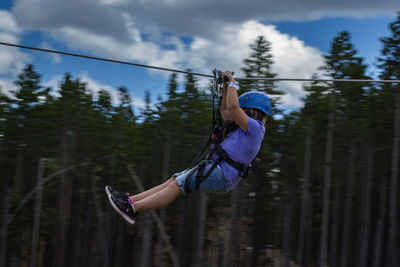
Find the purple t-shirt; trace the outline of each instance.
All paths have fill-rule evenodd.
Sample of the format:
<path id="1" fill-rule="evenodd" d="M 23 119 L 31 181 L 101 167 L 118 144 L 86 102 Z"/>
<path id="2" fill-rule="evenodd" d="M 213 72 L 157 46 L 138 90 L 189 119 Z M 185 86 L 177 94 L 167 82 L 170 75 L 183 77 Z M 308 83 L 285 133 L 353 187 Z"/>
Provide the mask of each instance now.
<path id="1" fill-rule="evenodd" d="M 226 151 L 230 158 L 235 161 L 247 165 L 251 163 L 258 153 L 260 149 L 263 137 L 264 137 L 265 131 L 264 125 L 259 121 L 255 120 L 248 116 L 248 132 L 244 131 L 240 128 L 231 133 L 226 140 L 221 143 L 222 148 Z M 231 186 L 235 186 L 240 179 L 238 170 L 231 166 L 226 162 L 222 161 L 219 165 L 226 178 L 228 182 Z"/>

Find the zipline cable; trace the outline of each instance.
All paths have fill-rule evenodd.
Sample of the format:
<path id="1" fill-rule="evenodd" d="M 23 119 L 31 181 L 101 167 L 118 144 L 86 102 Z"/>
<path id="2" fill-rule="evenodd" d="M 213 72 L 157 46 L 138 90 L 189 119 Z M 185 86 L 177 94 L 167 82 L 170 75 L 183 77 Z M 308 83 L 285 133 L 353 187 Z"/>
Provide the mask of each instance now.
<path id="1" fill-rule="evenodd" d="M 28 46 L 14 44 L 10 43 L 0 42 L 0 45 L 8 46 L 26 49 L 38 51 L 58 54 L 70 56 L 83 58 L 102 61 L 128 65 L 140 67 L 160 70 L 180 73 L 189 74 L 211 78 L 213 78 L 213 76 L 204 74 L 191 72 L 168 68 L 154 66 L 123 61 L 119 60 L 105 58 L 90 56 L 79 54 L 60 51 L 47 49 Z"/>
<path id="2" fill-rule="evenodd" d="M 261 80 L 270 81 L 293 81 L 314 82 L 359 82 L 374 83 L 372 82 L 381 83 L 400 83 L 400 80 L 382 80 L 362 79 L 315 79 L 309 78 L 311 79 L 301 78 L 269 78 L 259 77 L 256 77 L 252 78 L 235 78 L 235 80 L 241 81 L 239 80 L 257 81 Z"/>
<path id="3" fill-rule="evenodd" d="M 29 46 L 14 44 L 12 43 L 0 42 L 0 46 L 1 45 L 19 48 L 38 51 L 58 54 L 89 59 L 102 61 L 134 66 L 165 71 L 187 74 L 209 78 L 213 78 L 215 76 L 206 74 L 193 72 L 161 67 L 142 64 L 112 59 L 99 57 L 90 56 L 79 54 L 47 49 Z M 291 78 L 275 78 L 255 77 L 250 78 L 235 78 L 236 80 L 241 81 L 247 80 L 250 81 L 262 80 L 267 81 L 277 81 L 275 82 L 285 81 L 294 82 L 292 81 L 315 82 L 347 82 L 384 83 L 400 83 L 400 80 L 380 80 L 358 79 L 319 79 Z"/>

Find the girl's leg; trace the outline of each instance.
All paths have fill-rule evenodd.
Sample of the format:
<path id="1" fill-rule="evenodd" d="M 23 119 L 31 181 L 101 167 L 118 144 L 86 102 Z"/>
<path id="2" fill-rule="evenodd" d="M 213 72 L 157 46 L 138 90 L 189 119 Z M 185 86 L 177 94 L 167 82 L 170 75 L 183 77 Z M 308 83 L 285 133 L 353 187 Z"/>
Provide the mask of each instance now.
<path id="1" fill-rule="evenodd" d="M 174 179 L 173 181 L 169 183 L 166 187 L 159 191 L 152 194 L 145 198 L 134 203 L 135 211 L 138 212 L 149 210 L 152 210 L 161 208 L 168 205 L 169 204 L 178 197 L 181 193 L 180 188 L 178 184 Z"/>
<path id="2" fill-rule="evenodd" d="M 175 175 L 168 180 L 162 184 L 161 184 L 143 192 L 132 196 L 130 197 L 135 203 L 153 194 L 162 190 L 168 186 L 171 182 L 175 181 Z"/>

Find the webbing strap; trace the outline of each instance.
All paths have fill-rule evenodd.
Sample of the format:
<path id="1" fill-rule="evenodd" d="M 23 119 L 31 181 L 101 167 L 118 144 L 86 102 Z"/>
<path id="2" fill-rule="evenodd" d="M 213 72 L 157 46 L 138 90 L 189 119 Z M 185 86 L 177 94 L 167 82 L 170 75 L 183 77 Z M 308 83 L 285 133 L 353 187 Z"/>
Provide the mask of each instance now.
<path id="1" fill-rule="evenodd" d="M 239 171 L 240 176 L 241 176 L 245 173 L 246 165 L 235 161 L 231 159 L 227 153 L 221 146 L 222 145 L 216 145 L 214 151 L 219 157 L 221 159 L 227 163 L 231 166 Z"/>
<path id="2" fill-rule="evenodd" d="M 211 161 L 203 161 L 202 167 L 200 168 L 196 176 L 196 184 L 195 189 L 198 190 L 199 190 L 200 184 L 207 179 L 214 170 L 222 160 L 218 159 L 214 161 L 213 164 L 207 172 L 207 173 L 204 174 L 206 164 Z"/>
<path id="3" fill-rule="evenodd" d="M 233 161 L 229 156 L 222 148 L 220 145 L 216 145 L 213 151 L 219 157 L 214 160 L 204 160 L 200 162 L 197 166 L 193 168 L 187 176 L 184 186 L 185 192 L 192 193 L 193 190 L 190 189 L 190 177 L 196 173 L 195 182 L 195 190 L 199 190 L 200 184 L 207 179 L 217 166 L 220 162 L 225 161 L 231 166 L 239 171 L 239 175 L 243 178 L 247 176 L 248 172 L 250 166 L 240 163 Z M 211 162 L 214 163 L 207 172 L 208 173 L 204 173 L 206 165 Z"/>
<path id="4" fill-rule="evenodd" d="M 184 188 L 184 189 L 186 193 L 192 193 L 193 190 L 190 189 L 190 181 L 191 181 L 190 177 L 195 174 L 196 174 L 195 179 L 195 190 L 199 190 L 200 184 L 208 178 L 222 160 L 223 159 L 218 159 L 214 161 L 210 160 L 205 160 L 201 161 L 198 165 L 189 172 L 185 181 Z M 208 171 L 204 175 L 205 168 L 207 164 L 212 162 L 213 164 Z"/>
<path id="5" fill-rule="evenodd" d="M 191 170 L 187 176 L 185 181 L 184 188 L 185 192 L 189 194 L 190 193 L 192 193 L 192 190 L 190 188 L 190 176 L 192 176 L 196 171 L 200 169 L 200 164 L 198 165 Z"/>

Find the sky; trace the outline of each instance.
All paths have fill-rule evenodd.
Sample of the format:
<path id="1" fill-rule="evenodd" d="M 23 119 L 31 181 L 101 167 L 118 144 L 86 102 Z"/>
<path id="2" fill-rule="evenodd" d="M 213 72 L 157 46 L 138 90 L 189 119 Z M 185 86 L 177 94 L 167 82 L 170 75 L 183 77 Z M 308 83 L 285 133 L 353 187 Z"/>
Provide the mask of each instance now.
<path id="1" fill-rule="evenodd" d="M 282 0 L 278 1 L 264 0 L 233 1 L 197 0 L 56 0 L 0 0 L 0 42 L 4 42 L 44 48 L 182 70 L 190 69 L 198 73 L 211 74 L 214 68 L 233 71 L 236 77 L 242 77 L 243 60 L 250 55 L 250 46 L 258 36 L 262 36 L 270 42 L 274 62 L 272 70 L 282 78 L 310 78 L 323 64 L 323 55 L 329 52 L 329 47 L 334 37 L 340 32 L 345 30 L 349 32 L 356 50 L 369 66 L 368 73 L 376 78 L 380 71 L 376 67 L 376 58 L 380 56 L 381 45 L 380 38 L 390 35 L 388 24 L 396 20 L 396 12 L 400 10 L 400 0 L 355 0 L 351 1 L 305 0 Z M 154 102 L 159 96 L 165 99 L 170 72 L 152 70 L 136 67 L 20 49 L 0 45 L 0 88 L 8 94 L 16 88 L 13 82 L 26 64 L 33 64 L 42 77 L 43 86 L 51 87 L 56 92 L 66 72 L 88 84 L 89 89 L 96 92 L 101 89 L 109 90 L 116 104 L 118 87 L 126 86 L 130 93 L 136 110 L 143 107 L 145 91 L 150 91 Z M 282 100 L 287 108 L 302 107 L 301 98 L 304 94 L 302 82 L 280 82 L 275 85 L 286 93 Z M 207 88 L 209 81 L 199 77 L 200 88 Z M 179 75 L 180 82 L 185 77 Z"/>

